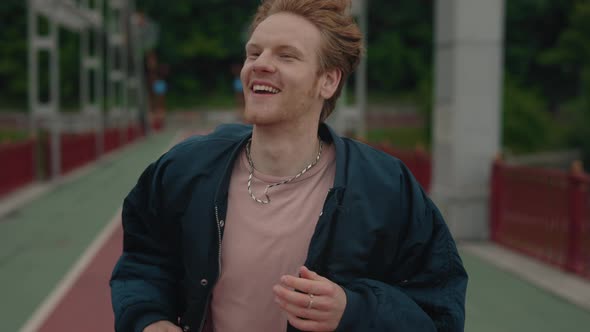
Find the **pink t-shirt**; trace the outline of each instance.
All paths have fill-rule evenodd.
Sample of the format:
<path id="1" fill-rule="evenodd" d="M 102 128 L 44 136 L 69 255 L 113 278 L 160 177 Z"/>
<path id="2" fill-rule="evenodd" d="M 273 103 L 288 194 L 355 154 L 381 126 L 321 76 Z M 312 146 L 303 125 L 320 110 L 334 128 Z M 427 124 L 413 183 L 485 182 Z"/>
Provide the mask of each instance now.
<path id="1" fill-rule="evenodd" d="M 318 163 L 298 179 L 286 184 L 271 188 L 269 194 L 271 200 L 270 204 L 261 204 L 254 201 L 250 196 L 247 189 L 249 170 L 248 162 L 244 150 L 241 154 L 233 169 L 229 190 L 227 217 L 221 253 L 221 275 L 213 291 L 211 306 L 212 330 L 216 332 L 246 332 L 250 331 L 279 332 L 286 331 L 287 321 L 286 316 L 275 302 L 272 287 L 279 283 L 279 278 L 284 274 L 298 275 L 298 269 L 305 263 L 311 238 L 313 234 L 329 189 L 333 186 L 335 173 L 335 150 L 333 145 L 324 144 L 322 155 Z M 264 198 L 263 192 L 267 184 L 279 182 L 285 178 L 261 174 L 255 170 L 252 186 L 253 193 L 260 199 Z"/>

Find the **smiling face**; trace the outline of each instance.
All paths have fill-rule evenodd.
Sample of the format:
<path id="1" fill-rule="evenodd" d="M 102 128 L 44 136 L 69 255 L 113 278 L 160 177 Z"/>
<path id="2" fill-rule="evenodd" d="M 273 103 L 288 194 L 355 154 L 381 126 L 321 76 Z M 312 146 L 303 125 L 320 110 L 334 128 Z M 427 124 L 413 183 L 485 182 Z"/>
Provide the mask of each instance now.
<path id="1" fill-rule="evenodd" d="M 257 125 L 271 125 L 292 122 L 318 122 L 324 99 L 331 97 L 335 78 L 333 73 L 319 74 L 319 55 L 321 44 L 321 35 L 319 29 L 304 18 L 288 13 L 278 13 L 268 17 L 257 26 L 246 46 L 246 58 L 241 74 L 245 97 L 245 121 Z"/>

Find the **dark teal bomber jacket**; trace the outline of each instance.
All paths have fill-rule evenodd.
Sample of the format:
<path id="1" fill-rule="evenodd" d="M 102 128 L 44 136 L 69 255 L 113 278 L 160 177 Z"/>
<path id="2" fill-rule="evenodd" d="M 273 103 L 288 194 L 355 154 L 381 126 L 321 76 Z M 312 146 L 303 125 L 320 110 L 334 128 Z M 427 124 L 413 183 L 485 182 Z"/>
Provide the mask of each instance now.
<path id="1" fill-rule="evenodd" d="M 332 142 L 336 149 L 336 173 L 334 186 L 328 193 L 311 242 L 305 265 L 343 287 L 347 297 L 347 305 L 337 331 L 395 331 L 412 332 L 433 331 L 456 332 L 464 329 L 467 276 L 453 239 L 440 213 L 405 166 L 396 158 L 353 140 L 339 137 L 327 125 L 321 124 L 319 133 L 323 140 Z M 252 127 L 243 125 L 223 125 L 209 135 L 190 138 L 172 148 L 144 171 L 123 204 L 124 249 L 110 280 L 116 331 L 142 331 L 148 324 L 164 319 L 177 323 L 186 331 L 201 331 L 209 306 L 211 294 L 219 275 L 222 241 L 226 215 L 229 180 L 235 159 L 251 135 Z M 290 325 L 287 331 L 299 331 Z"/>

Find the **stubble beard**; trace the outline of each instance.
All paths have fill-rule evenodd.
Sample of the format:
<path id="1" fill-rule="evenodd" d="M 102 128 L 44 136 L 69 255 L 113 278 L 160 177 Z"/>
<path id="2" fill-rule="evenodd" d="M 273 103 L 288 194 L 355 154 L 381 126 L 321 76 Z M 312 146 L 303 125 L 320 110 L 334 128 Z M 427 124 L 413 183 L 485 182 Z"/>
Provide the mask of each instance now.
<path id="1" fill-rule="evenodd" d="M 244 115 L 244 121 L 249 124 L 256 125 L 265 126 L 282 123 L 296 122 L 310 112 L 313 105 L 313 101 L 317 96 L 318 92 L 319 76 L 318 74 L 309 88 L 310 89 L 304 90 L 303 96 L 299 97 L 295 96 L 290 99 L 288 97 L 283 99 L 278 103 L 270 105 L 261 105 L 253 106 L 246 99 Z M 289 104 L 289 100 L 294 100 L 295 102 Z M 254 109 L 255 106 L 259 109 Z"/>

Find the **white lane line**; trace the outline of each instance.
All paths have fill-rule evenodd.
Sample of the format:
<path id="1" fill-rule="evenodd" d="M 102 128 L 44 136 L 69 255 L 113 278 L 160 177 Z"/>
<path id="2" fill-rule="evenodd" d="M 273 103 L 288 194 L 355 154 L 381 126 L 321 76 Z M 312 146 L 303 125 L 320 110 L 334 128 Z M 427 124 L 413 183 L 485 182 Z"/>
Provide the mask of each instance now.
<path id="1" fill-rule="evenodd" d="M 57 306 L 91 262 L 98 252 L 119 227 L 121 222 L 121 207 L 106 226 L 93 241 L 91 244 L 79 258 L 75 264 L 61 280 L 49 295 L 42 303 L 26 323 L 19 331 L 24 332 L 34 332 L 38 330 Z"/>
<path id="2" fill-rule="evenodd" d="M 92 261 L 98 252 L 110 238 L 121 224 L 121 209 L 120 207 L 112 218 L 90 245 L 78 259 L 74 265 L 45 299 L 28 320 L 19 330 L 21 332 L 36 332 L 42 325 L 53 311 Z M 172 141 L 163 153 L 167 151 L 183 137 L 184 133 L 180 131 L 175 134 Z"/>

